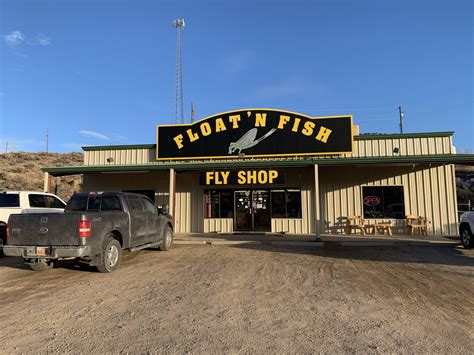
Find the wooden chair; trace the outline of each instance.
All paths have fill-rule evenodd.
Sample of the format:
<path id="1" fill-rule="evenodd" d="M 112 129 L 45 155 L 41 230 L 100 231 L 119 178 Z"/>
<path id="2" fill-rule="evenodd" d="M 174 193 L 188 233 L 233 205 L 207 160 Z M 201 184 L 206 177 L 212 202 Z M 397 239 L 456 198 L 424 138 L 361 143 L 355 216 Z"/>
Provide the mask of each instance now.
<path id="1" fill-rule="evenodd" d="M 406 224 L 408 235 L 409 233 L 412 237 L 414 233 L 414 231 L 418 230 L 420 231 L 420 235 L 427 235 L 427 227 L 428 221 L 425 217 L 414 215 L 407 215 L 406 218 Z"/>
<path id="2" fill-rule="evenodd" d="M 347 221 L 346 228 L 346 234 L 351 236 L 352 230 L 358 231 L 357 230 L 361 231 L 362 235 L 366 236 L 366 227 L 364 224 L 364 219 L 360 216 L 349 216 L 345 217 Z"/>

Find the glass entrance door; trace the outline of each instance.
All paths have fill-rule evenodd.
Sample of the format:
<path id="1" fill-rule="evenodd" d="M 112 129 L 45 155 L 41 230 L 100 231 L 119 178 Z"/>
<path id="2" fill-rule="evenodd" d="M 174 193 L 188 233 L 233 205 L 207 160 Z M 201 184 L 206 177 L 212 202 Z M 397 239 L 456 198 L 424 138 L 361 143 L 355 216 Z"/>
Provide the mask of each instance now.
<path id="1" fill-rule="evenodd" d="M 270 231 L 271 229 L 270 201 L 270 192 L 267 190 L 253 190 L 252 193 L 252 202 L 253 209 L 252 213 L 253 219 L 253 230 L 258 231 Z"/>
<path id="2" fill-rule="evenodd" d="M 271 231 L 270 198 L 270 194 L 269 190 L 244 190 L 242 191 L 235 191 L 235 221 L 234 230 L 239 231 Z"/>
<path id="3" fill-rule="evenodd" d="M 235 215 L 234 230 L 239 231 L 250 231 L 253 229 L 252 216 L 252 210 L 251 205 L 252 201 L 251 196 L 251 192 L 247 190 L 245 191 L 234 191 L 235 211 Z"/>

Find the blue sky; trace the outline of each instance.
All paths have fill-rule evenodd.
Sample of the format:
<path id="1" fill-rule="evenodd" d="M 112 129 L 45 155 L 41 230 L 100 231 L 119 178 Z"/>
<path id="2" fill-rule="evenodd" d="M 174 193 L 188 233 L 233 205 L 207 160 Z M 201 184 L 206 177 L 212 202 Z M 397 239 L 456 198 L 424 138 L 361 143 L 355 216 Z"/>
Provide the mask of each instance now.
<path id="1" fill-rule="evenodd" d="M 51 152 L 79 151 L 82 145 L 155 143 L 155 125 L 173 121 L 176 33 L 171 24 L 173 19 L 184 17 L 187 25 L 183 34 L 183 77 L 185 117 L 189 121 L 191 100 L 195 103 L 198 119 L 218 112 L 247 107 L 267 107 L 284 109 L 314 116 L 352 114 L 363 132 L 398 133 L 398 104 L 405 110 L 405 132 L 455 131 L 454 142 L 459 152 L 474 152 L 473 76 L 473 4 L 469 0 L 333 1 L 255 1 L 39 0 L 0 0 L 0 152 L 9 141 L 9 150 L 40 151 L 45 149 L 44 131 L 49 128 Z"/>

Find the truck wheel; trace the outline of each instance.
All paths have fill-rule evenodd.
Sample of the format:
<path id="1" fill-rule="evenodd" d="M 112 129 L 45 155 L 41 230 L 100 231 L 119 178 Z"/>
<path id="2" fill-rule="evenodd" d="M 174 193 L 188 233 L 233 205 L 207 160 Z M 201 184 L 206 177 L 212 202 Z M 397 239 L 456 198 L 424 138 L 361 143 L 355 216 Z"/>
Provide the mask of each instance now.
<path id="1" fill-rule="evenodd" d="M 115 239 L 109 236 L 105 238 L 103 245 L 101 258 L 100 262 L 96 267 L 98 271 L 104 273 L 108 273 L 112 272 L 116 270 L 120 264 L 122 256 L 122 251 L 120 243 Z"/>
<path id="2" fill-rule="evenodd" d="M 25 262 L 25 263 L 29 265 L 30 268 L 35 271 L 46 271 L 51 269 L 54 267 L 54 263 L 53 261 L 41 260 L 31 260 L 33 261 Z"/>
<path id="3" fill-rule="evenodd" d="M 159 247 L 159 250 L 163 251 L 167 251 L 171 249 L 173 244 L 173 233 L 172 229 L 168 226 L 167 225 L 164 229 L 163 241 Z"/>
<path id="4" fill-rule="evenodd" d="M 462 227 L 460 235 L 461 242 L 464 247 L 464 248 L 469 249 L 473 247 L 474 245 L 474 239 L 471 232 L 469 227 L 465 226 L 467 227 Z"/>

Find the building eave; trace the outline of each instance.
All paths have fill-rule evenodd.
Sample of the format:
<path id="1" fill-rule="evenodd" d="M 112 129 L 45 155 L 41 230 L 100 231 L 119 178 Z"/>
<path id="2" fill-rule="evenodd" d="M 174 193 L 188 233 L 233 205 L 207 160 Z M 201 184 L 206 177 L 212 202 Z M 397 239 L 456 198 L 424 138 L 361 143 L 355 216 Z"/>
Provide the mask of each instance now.
<path id="1" fill-rule="evenodd" d="M 157 170 L 166 170 L 172 168 L 179 170 L 197 170 L 201 169 L 234 168 L 246 167 L 250 168 L 269 167 L 284 167 L 311 166 L 315 164 L 322 166 L 336 166 L 381 165 L 392 166 L 401 165 L 424 164 L 457 164 L 474 165 L 474 154 L 447 154 L 445 155 L 400 156 L 360 158 L 354 158 L 350 157 L 344 158 L 315 158 L 280 160 L 275 159 L 269 160 L 258 160 L 250 159 L 246 160 L 218 161 L 186 162 L 165 162 L 134 165 L 117 165 L 113 164 L 105 165 L 90 165 L 62 167 L 48 167 L 42 168 L 42 172 L 47 172 L 54 176 L 58 176 L 90 173 L 139 172 L 147 172 Z"/>

